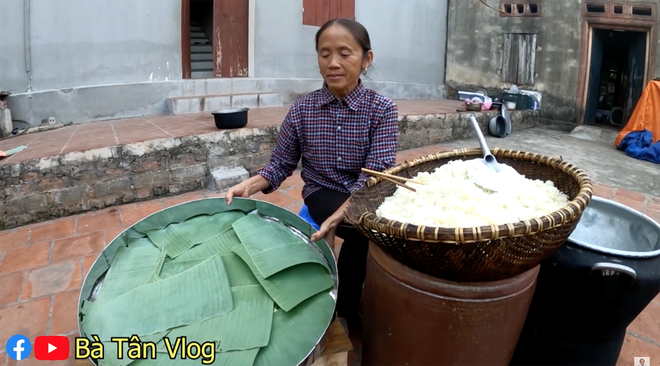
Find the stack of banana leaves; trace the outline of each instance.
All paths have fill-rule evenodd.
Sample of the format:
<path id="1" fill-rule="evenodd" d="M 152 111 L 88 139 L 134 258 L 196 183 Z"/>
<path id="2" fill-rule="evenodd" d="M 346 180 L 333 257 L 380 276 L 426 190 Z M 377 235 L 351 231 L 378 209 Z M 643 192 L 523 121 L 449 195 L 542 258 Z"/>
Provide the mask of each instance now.
<path id="1" fill-rule="evenodd" d="M 118 247 L 100 287 L 94 290 L 93 298 L 84 300 L 81 306 L 81 327 L 86 338 L 103 344 L 103 358 L 95 360 L 100 366 L 191 365 L 251 366 L 256 365 L 294 366 L 303 361 L 325 332 L 333 315 L 335 303 L 331 290 L 336 286 L 328 262 L 315 246 L 282 222 L 253 213 L 231 210 L 218 213 L 199 215 L 165 227 L 140 233 L 132 229 L 127 232 L 125 244 Z"/>

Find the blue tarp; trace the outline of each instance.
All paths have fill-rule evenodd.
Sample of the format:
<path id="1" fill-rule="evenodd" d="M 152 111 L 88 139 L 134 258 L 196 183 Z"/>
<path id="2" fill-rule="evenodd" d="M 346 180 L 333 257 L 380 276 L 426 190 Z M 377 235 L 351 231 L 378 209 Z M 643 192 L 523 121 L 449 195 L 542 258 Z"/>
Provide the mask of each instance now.
<path id="1" fill-rule="evenodd" d="M 617 149 L 623 151 L 629 156 L 638 159 L 652 162 L 660 165 L 660 142 L 653 143 L 653 136 L 651 131 L 647 130 L 637 131 L 629 132 L 622 140 Z"/>

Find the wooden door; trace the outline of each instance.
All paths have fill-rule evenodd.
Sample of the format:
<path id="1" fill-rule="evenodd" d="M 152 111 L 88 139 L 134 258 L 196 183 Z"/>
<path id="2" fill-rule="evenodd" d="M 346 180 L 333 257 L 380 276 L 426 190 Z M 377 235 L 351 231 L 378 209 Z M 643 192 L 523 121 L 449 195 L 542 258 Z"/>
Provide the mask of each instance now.
<path id="1" fill-rule="evenodd" d="M 626 100 L 624 108 L 624 123 L 628 121 L 634 110 L 646 84 L 644 79 L 645 71 L 647 67 L 646 63 L 647 55 L 647 33 L 638 32 L 630 33 L 630 39 L 628 55 L 627 71 L 627 75 L 628 82 L 626 94 Z"/>
<path id="2" fill-rule="evenodd" d="M 191 26 L 190 23 L 190 0 L 182 0 L 181 13 L 181 40 L 182 62 L 182 79 L 191 79 L 191 49 L 190 51 L 191 43 L 190 36 L 191 32 L 190 30 Z"/>
<path id="3" fill-rule="evenodd" d="M 248 34 L 249 18 L 249 0 L 213 0 L 213 57 L 214 63 L 213 68 L 215 77 L 248 77 L 248 46 L 249 38 Z"/>
<path id="4" fill-rule="evenodd" d="M 587 88 L 587 99 L 585 109 L 585 115 L 583 124 L 592 125 L 596 123 L 598 104 L 600 93 L 600 82 L 602 71 L 602 63 L 604 42 L 603 42 L 605 31 L 600 29 L 592 29 L 592 38 L 590 63 L 589 80 Z"/>

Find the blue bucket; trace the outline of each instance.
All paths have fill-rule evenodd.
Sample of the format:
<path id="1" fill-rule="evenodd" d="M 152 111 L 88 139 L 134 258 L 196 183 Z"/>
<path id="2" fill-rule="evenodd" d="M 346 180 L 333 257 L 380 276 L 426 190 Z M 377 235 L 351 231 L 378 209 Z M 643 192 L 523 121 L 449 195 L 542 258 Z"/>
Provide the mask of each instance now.
<path id="1" fill-rule="evenodd" d="M 306 205 L 303 205 L 298 215 L 300 217 L 310 224 L 313 227 L 317 230 L 319 230 L 320 226 L 315 222 L 309 213 L 308 209 Z"/>

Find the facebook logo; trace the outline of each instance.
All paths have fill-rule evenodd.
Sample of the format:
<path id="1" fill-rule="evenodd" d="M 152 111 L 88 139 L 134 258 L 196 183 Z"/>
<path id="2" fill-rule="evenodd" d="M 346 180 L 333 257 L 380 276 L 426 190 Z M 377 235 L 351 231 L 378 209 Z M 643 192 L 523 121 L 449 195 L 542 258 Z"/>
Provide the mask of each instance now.
<path id="1" fill-rule="evenodd" d="M 16 360 L 23 360 L 27 358 L 30 354 L 31 350 L 31 344 L 28 338 L 22 335 L 15 335 L 8 339 L 6 346 L 6 352 L 11 359 Z"/>

